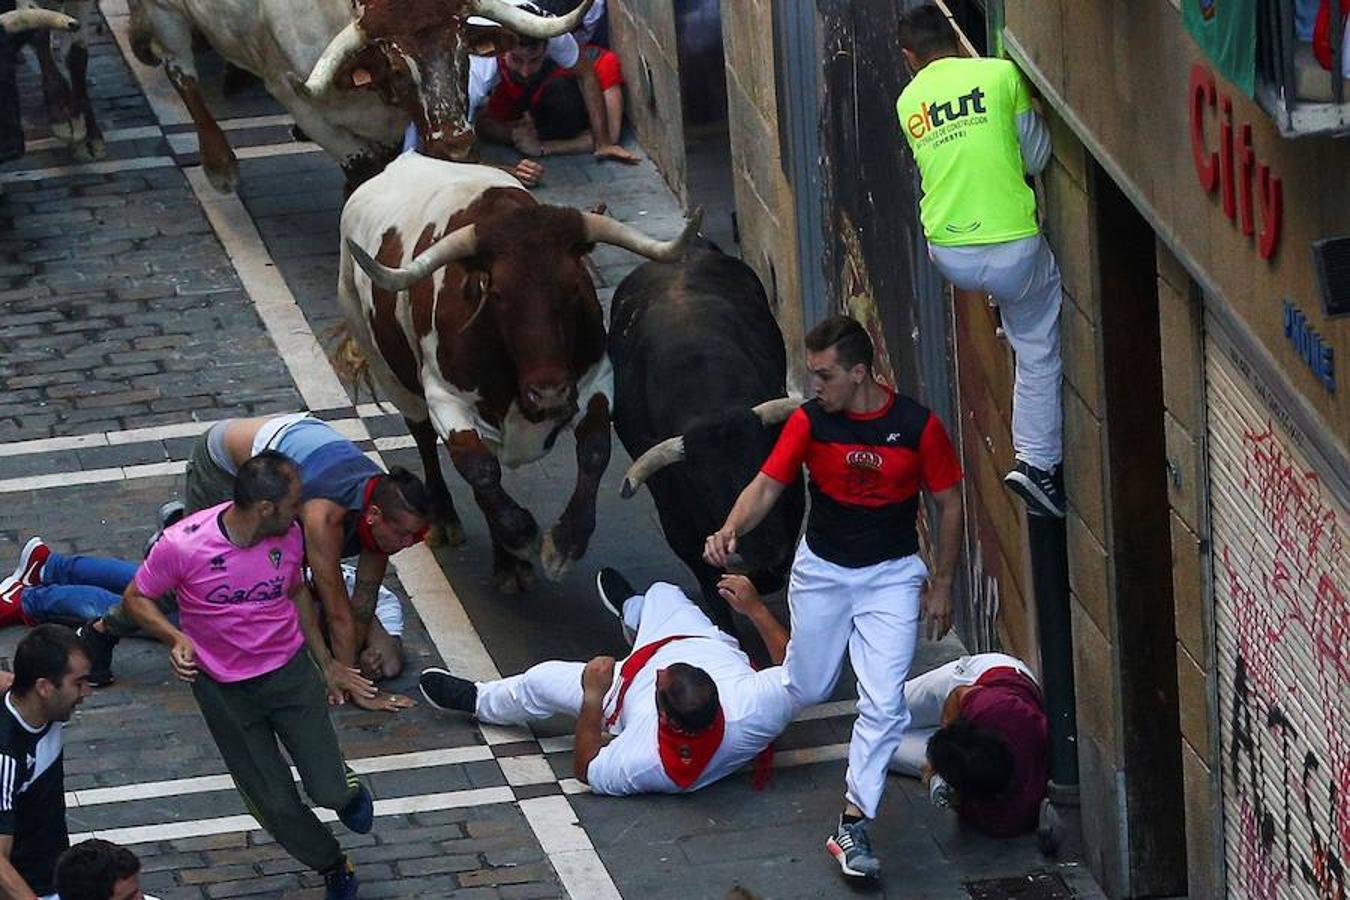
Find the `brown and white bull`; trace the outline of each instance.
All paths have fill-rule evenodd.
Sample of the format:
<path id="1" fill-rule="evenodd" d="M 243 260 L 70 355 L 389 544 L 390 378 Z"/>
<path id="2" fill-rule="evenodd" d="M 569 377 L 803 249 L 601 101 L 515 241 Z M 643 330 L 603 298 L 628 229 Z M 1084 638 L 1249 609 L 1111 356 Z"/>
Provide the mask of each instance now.
<path id="1" fill-rule="evenodd" d="M 676 241 L 659 242 L 610 217 L 540 204 L 509 175 L 489 167 L 436 160 L 406 153 L 352 194 L 343 211 L 338 294 L 350 336 L 367 362 L 374 386 L 401 410 L 416 441 L 446 541 L 458 544 L 464 537 L 438 462 L 438 442 L 444 440 L 454 466 L 471 487 L 492 533 L 495 584 L 506 592 L 530 587 L 534 577 L 530 560 L 538 557 L 547 577 L 558 579 L 584 554 L 595 525 L 595 495 L 609 458 L 613 373 L 607 354 L 603 314 L 583 259 L 597 243 L 613 244 L 653 259 L 673 259 L 697 228 L 698 213 Z M 534 517 L 503 490 L 501 466 L 514 467 L 542 458 L 565 428 L 575 429 L 577 474 L 574 491 L 558 521 L 542 540 Z"/>
<path id="2" fill-rule="evenodd" d="M 193 54 L 193 32 L 197 30 L 226 61 L 257 76 L 303 132 L 338 160 L 346 175 L 349 189 L 376 172 L 397 153 L 409 120 L 418 126 L 424 153 L 458 161 L 473 159 L 473 134 L 467 115 L 468 54 L 510 44 L 515 39 L 502 30 L 540 39 L 566 33 L 577 25 L 593 0 L 585 0 L 571 14 L 554 18 L 539 17 L 499 0 L 132 0 L 132 50 L 148 66 L 163 61 L 166 73 L 196 124 L 204 170 L 217 190 L 231 191 L 238 182 L 238 163 L 222 130 L 209 111 L 199 89 Z M 465 23 L 474 14 L 500 22 L 501 29 Z"/>

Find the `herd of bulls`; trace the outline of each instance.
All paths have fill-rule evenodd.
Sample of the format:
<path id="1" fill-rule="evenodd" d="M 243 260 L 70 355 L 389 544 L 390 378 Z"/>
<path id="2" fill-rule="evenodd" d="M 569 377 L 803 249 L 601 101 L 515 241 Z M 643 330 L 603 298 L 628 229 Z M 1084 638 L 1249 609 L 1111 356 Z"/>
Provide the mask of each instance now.
<path id="1" fill-rule="evenodd" d="M 584 554 L 595 527 L 597 490 L 611 455 L 610 421 L 635 461 L 624 483 L 625 496 L 648 484 L 669 544 L 699 579 L 708 611 L 726 628 L 732 616 L 716 590 L 717 574 L 700 559 L 703 539 L 723 522 L 740 490 L 751 480 L 796 402 L 785 398 L 786 348 L 760 282 L 750 268 L 697 237 L 698 212 L 675 241 L 658 241 L 604 215 L 540 204 L 512 175 L 478 162 L 466 97 L 468 55 L 511 47 L 519 35 L 542 39 L 572 31 L 593 0 L 585 0 L 567 16 L 541 18 L 502 0 L 130 0 L 133 51 L 144 63 L 161 62 L 197 125 L 203 165 L 216 189 L 231 191 L 239 178 L 235 157 L 201 97 L 192 60 L 194 39 L 200 35 L 228 62 L 257 76 L 303 131 L 338 160 L 350 191 L 342 214 L 338 298 L 347 326 L 338 369 L 362 376 L 401 411 L 417 444 L 436 506 L 433 538 L 455 545 L 465 538 L 438 461 L 441 442 L 486 517 L 493 545 L 494 581 L 503 592 L 530 588 L 536 561 L 549 578 L 559 578 Z M 540 459 L 568 428 L 575 432 L 577 473 L 574 490 L 557 523 L 545 533 L 502 485 L 502 469 Z M 803 512 L 804 496 L 799 484 L 740 548 L 740 566 L 767 592 L 783 585 Z M 586 265 L 587 254 L 602 242 L 649 258 L 616 289 L 609 331 Z M 77 31 L 76 20 L 52 12 L 19 10 L 23 26 Z M 86 101 L 64 121 L 82 116 L 83 153 L 95 155 L 98 130 Z M 85 97 L 81 42 L 68 53 L 72 96 Z M 419 133 L 421 152 L 396 155 L 409 120 Z M 76 0 L 68 11 L 82 17 L 87 0 Z"/>

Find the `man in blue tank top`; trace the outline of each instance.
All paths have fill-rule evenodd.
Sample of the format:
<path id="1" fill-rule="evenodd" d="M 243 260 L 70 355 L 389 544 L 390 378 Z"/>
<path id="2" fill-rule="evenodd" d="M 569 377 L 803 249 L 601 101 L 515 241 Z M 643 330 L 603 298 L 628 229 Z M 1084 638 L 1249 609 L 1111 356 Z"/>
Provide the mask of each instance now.
<path id="1" fill-rule="evenodd" d="M 264 449 L 275 449 L 294 460 L 300 471 L 303 495 L 299 518 L 304 530 L 307 555 L 333 655 L 342 663 L 358 667 L 372 680 L 396 676 L 403 664 L 399 642 L 386 633 L 374 614 L 378 593 L 387 569 L 389 556 L 422 540 L 430 523 L 431 499 L 420 478 L 399 467 L 387 473 L 329 424 L 303 413 L 279 416 L 227 420 L 215 424 L 197 443 L 187 466 L 185 497 L 186 515 L 224 501 L 232 495 L 234 476 L 241 464 Z M 79 630 L 91 652 L 91 683 L 111 684 L 111 653 L 118 640 L 137 627 L 119 605 Z M 381 692 L 352 698 L 362 708 L 394 710 L 412 705 L 407 697 Z M 342 558 L 357 557 L 355 586 L 349 595 L 339 564 Z"/>

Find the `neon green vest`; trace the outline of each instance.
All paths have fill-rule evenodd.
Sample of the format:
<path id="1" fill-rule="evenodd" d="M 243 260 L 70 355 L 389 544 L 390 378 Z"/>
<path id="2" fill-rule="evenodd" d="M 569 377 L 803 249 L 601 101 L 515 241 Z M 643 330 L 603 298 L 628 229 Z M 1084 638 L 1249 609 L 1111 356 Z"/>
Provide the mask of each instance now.
<path id="1" fill-rule="evenodd" d="M 948 57 L 929 62 L 906 87 L 895 103 L 900 126 L 913 152 L 922 177 L 923 194 L 919 214 L 929 241 L 937 245 L 958 246 L 1000 243 L 1038 234 L 1034 194 L 1025 181 L 1017 128 L 1017 115 L 1031 109 L 1029 89 L 1022 75 L 1009 60 Z"/>

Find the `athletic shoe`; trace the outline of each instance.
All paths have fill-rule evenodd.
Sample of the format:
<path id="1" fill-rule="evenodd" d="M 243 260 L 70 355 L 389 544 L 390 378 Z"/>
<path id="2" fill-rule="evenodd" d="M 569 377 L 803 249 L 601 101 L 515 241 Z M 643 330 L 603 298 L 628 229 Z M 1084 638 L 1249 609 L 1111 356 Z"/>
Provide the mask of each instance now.
<path id="1" fill-rule="evenodd" d="M 359 834 L 365 834 L 370 832 L 373 826 L 374 810 L 372 797 L 367 788 L 358 782 L 356 786 L 358 790 L 356 796 L 352 798 L 344 808 L 337 813 L 339 819 L 349 830 Z M 355 777 L 350 772 L 349 777 Z"/>
<path id="2" fill-rule="evenodd" d="M 1043 470 L 1019 460 L 1014 469 L 1005 476 L 1005 484 L 1024 499 L 1031 514 L 1063 518 L 1065 514 L 1064 492 L 1061 466 L 1057 465 L 1050 471 Z"/>
<path id="3" fill-rule="evenodd" d="M 623 604 L 637 593 L 625 577 L 615 569 L 608 567 L 602 567 L 597 574 L 596 581 L 597 593 L 606 610 L 620 621 L 625 639 L 631 648 L 635 643 L 636 633 L 624 620 L 622 612 Z"/>
<path id="4" fill-rule="evenodd" d="M 9 606 L 21 608 L 22 600 L 22 594 L 25 586 L 13 578 L 7 578 L 2 582 L 0 582 L 0 603 Z"/>
<path id="5" fill-rule="evenodd" d="M 949 808 L 954 805 L 955 791 L 941 776 L 934 774 L 930 777 L 929 790 L 929 795 L 932 805 L 943 808 Z"/>
<path id="6" fill-rule="evenodd" d="M 880 862 L 872 852 L 864 821 L 845 823 L 841 816 L 836 832 L 826 840 L 826 848 L 839 864 L 844 875 L 854 878 L 873 880 L 879 877 L 881 869 Z"/>
<path id="7" fill-rule="evenodd" d="M 185 506 L 183 501 L 174 499 L 166 502 L 160 506 L 157 512 L 157 521 L 160 530 L 166 529 L 181 520 L 185 514 Z"/>
<path id="8" fill-rule="evenodd" d="M 119 639 L 105 632 L 101 632 L 94 628 L 94 622 L 92 621 L 79 627 L 76 632 L 83 644 L 89 656 L 91 667 L 87 680 L 90 685 L 96 687 L 104 687 L 112 684 L 115 680 L 112 670 L 112 658 Z"/>
<path id="9" fill-rule="evenodd" d="M 338 868 L 329 872 L 324 875 L 325 887 L 325 900 L 357 900 L 359 882 L 351 862 L 348 858 L 344 857 Z"/>
<path id="10" fill-rule="evenodd" d="M 419 679 L 419 689 L 430 705 L 439 709 L 464 712 L 471 715 L 476 712 L 477 688 L 474 682 L 455 676 L 443 668 L 434 667 L 424 669 Z"/>
<path id="11" fill-rule="evenodd" d="M 42 570 L 51 553 L 50 549 L 40 537 L 35 536 L 26 543 L 20 554 L 17 566 L 11 576 L 0 582 L 0 590 L 10 585 L 11 581 L 21 586 L 28 587 L 40 585 Z"/>
<path id="12" fill-rule="evenodd" d="M 1058 812 L 1048 797 L 1042 800 L 1039 813 L 1037 833 L 1037 839 L 1038 847 L 1042 853 L 1048 856 L 1054 856 L 1063 842 L 1065 834 L 1065 826 Z"/>

